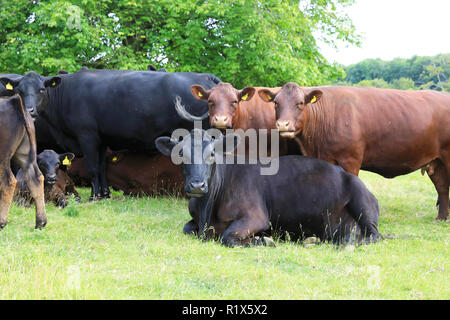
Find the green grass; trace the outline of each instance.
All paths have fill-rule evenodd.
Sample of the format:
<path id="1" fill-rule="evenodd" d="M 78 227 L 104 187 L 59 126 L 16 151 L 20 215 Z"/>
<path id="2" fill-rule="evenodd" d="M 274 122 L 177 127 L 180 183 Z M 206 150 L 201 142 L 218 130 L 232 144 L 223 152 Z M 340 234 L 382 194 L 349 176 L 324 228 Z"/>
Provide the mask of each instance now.
<path id="1" fill-rule="evenodd" d="M 363 171 L 360 176 L 378 199 L 381 209 L 379 229 L 382 234 L 397 237 L 371 245 L 338 249 L 329 243 L 307 248 L 298 243 L 277 242 L 277 247 L 226 248 L 214 241 L 202 242 L 194 237 L 183 235 L 182 228 L 189 218 L 186 200 L 177 198 L 126 198 L 114 191 L 111 201 L 88 202 L 88 189 L 81 189 L 82 202 L 61 210 L 51 205 L 47 206 L 48 224 L 44 230 L 34 230 L 34 208 L 26 209 L 13 205 L 10 211 L 8 224 L 0 234 L 0 299 L 450 299 L 449 256 L 449 222 L 435 222 L 437 211 L 435 207 L 436 193 L 429 179 L 417 173 L 390 180 Z"/>

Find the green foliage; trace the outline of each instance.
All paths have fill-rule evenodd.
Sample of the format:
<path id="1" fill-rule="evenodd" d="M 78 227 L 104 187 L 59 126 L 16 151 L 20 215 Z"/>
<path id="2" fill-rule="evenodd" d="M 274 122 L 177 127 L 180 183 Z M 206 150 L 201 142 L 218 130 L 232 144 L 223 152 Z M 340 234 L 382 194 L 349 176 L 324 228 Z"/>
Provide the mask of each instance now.
<path id="1" fill-rule="evenodd" d="M 384 88 L 390 88 L 390 86 L 384 79 L 380 79 L 376 78 L 377 79 L 369 80 L 363 80 L 356 84 L 354 85 L 357 86 L 371 87 Z"/>
<path id="2" fill-rule="evenodd" d="M 415 56 L 409 59 L 396 58 L 390 61 L 384 61 L 380 59 L 367 59 L 355 64 L 345 67 L 346 77 L 338 82 L 346 81 L 354 85 L 374 86 L 384 88 L 392 88 L 406 90 L 431 89 L 450 92 L 450 54 L 440 54 L 433 57 L 421 57 Z M 385 83 L 379 81 L 384 79 Z"/>
<path id="3" fill-rule="evenodd" d="M 137 1 L 133 0 L 58 0 L 40 1 L 18 0 L 0 0 L 0 70 L 22 74 L 30 70 L 45 74 L 55 74 L 60 68 L 72 72 L 82 67 L 145 70 L 148 63 L 174 71 L 210 72 L 238 87 L 249 85 L 277 86 L 292 80 L 304 85 L 318 84 L 330 79 L 336 79 L 343 75 L 341 67 L 330 63 L 322 56 L 316 42 L 316 36 L 333 46 L 338 40 L 350 44 L 359 44 L 359 39 L 348 16 L 341 9 L 352 4 L 354 0 L 306 0 L 300 2 L 296 0 L 220 0 L 212 1 L 184 0 Z"/>

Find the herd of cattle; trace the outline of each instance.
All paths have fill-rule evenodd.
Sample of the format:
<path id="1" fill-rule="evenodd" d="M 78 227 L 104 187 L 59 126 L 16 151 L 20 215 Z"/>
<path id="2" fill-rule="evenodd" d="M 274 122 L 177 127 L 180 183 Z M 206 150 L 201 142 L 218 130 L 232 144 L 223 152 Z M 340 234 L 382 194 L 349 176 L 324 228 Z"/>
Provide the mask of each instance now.
<path id="1" fill-rule="evenodd" d="M 46 226 L 45 202 L 51 201 L 64 208 L 68 202 L 67 195 L 72 194 L 79 199 L 75 186 L 91 186 L 91 201 L 110 197 L 109 185 L 127 195 L 177 194 L 190 197 L 189 210 L 192 219 L 184 226 L 184 232 L 204 237 L 220 237 L 225 245 L 256 243 L 276 230 L 294 240 L 313 236 L 336 242 L 374 242 L 382 237 L 377 230 L 379 213 L 378 202 L 358 177 L 359 169 L 371 171 L 389 178 L 421 169 L 428 174 L 438 192 L 438 220 L 446 220 L 449 212 L 450 160 L 450 94 L 436 91 L 409 91 L 356 87 L 302 87 L 290 81 L 280 88 L 247 87 L 239 91 L 210 73 L 173 73 L 151 68 L 146 71 L 118 70 L 90 70 L 84 68 L 74 74 L 61 71 L 58 75 L 46 77 L 31 71 L 25 75 L 0 74 L 0 229 L 6 225 L 11 201 L 27 206 L 34 202 L 36 209 L 36 228 Z M 202 121 L 202 128 L 233 129 L 264 129 L 280 137 L 280 168 L 276 175 L 260 176 L 260 164 L 223 164 L 215 161 L 218 154 L 227 151 L 219 148 L 225 140 L 235 148 L 242 142 L 234 133 L 212 138 L 204 129 L 194 129 L 194 121 Z M 185 162 L 182 166 L 174 165 L 169 157 L 177 145 Z M 171 138 L 172 131 L 180 128 L 190 130 L 190 134 L 180 141 Z M 198 148 L 208 159 L 199 162 L 189 163 Z M 195 136 L 202 138 L 199 146 Z"/>

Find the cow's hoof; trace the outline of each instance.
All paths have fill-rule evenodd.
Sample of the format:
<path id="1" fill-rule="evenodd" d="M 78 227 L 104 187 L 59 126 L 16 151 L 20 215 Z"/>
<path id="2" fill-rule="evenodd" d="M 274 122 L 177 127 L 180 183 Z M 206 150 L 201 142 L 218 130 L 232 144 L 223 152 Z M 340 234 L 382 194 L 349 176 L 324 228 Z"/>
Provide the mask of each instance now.
<path id="1" fill-rule="evenodd" d="M 0 230 L 1 230 L 5 227 L 7 223 L 5 221 L 4 223 L 0 223 Z"/>
<path id="2" fill-rule="evenodd" d="M 47 223 L 47 221 L 43 221 L 45 222 L 37 222 L 35 228 L 36 229 L 41 229 L 45 227 Z"/>
<path id="3" fill-rule="evenodd" d="M 446 221 L 448 217 L 449 216 L 441 217 L 443 216 L 438 216 L 434 219 L 437 221 Z"/>
<path id="4" fill-rule="evenodd" d="M 320 243 L 320 239 L 316 237 L 308 237 L 302 241 L 303 246 L 308 248 L 311 247 L 315 246 L 315 245 Z"/>
<path id="5" fill-rule="evenodd" d="M 274 241 L 271 237 L 261 237 L 261 243 L 265 246 L 272 247 L 276 247 L 276 245 Z"/>

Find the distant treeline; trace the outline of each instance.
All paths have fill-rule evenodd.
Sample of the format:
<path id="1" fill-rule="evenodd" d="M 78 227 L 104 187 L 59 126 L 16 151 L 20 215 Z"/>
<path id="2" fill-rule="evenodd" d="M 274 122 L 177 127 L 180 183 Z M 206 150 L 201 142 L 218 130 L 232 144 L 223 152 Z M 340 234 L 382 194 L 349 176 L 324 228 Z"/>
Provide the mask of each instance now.
<path id="1" fill-rule="evenodd" d="M 415 56 L 409 59 L 397 58 L 390 61 L 384 61 L 380 59 L 367 59 L 355 64 L 350 65 L 344 68 L 346 76 L 333 84 L 341 85 L 360 86 L 370 86 L 382 88 L 390 88 L 406 90 L 412 90 L 429 89 L 450 92 L 450 53 L 447 54 L 440 54 L 432 57 L 424 56 Z"/>

